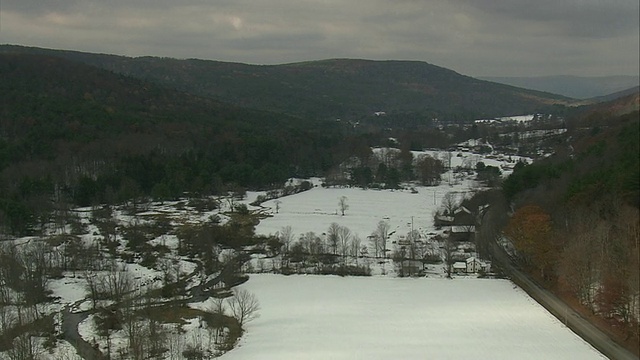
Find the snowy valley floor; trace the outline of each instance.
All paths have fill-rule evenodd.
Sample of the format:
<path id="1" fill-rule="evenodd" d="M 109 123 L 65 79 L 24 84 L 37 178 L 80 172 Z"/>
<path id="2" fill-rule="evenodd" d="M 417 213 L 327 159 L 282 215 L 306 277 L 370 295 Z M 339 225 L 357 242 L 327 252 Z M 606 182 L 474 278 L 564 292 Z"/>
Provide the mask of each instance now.
<path id="1" fill-rule="evenodd" d="M 507 280 L 466 278 L 446 279 L 371 277 L 365 278 L 326 276 L 290 276 L 259 274 L 252 275 L 250 281 L 241 286 L 256 294 L 261 304 L 260 317 L 248 324 L 247 331 L 237 348 L 224 355 L 222 359 L 436 359 L 607 359 L 567 328 L 520 289 Z"/>

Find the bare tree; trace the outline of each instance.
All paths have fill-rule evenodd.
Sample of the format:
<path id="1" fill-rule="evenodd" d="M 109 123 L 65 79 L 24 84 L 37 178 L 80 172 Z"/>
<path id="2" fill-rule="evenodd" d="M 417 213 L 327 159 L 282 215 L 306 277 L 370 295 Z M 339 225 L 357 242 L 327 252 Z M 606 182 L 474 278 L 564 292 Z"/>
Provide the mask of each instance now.
<path id="1" fill-rule="evenodd" d="M 293 240 L 293 232 L 291 226 L 286 226 L 281 228 L 280 232 L 277 235 L 282 245 L 282 259 L 284 263 L 282 265 L 288 266 L 288 259 L 289 254 L 290 246 Z"/>
<path id="2" fill-rule="evenodd" d="M 47 262 L 47 253 L 50 252 L 50 246 L 43 241 L 36 241 L 28 244 L 25 248 L 21 250 L 21 260 L 23 272 L 22 285 L 26 304 L 34 306 L 40 302 L 46 299 L 49 276 Z M 36 316 L 38 315 L 36 306 Z"/>
<path id="3" fill-rule="evenodd" d="M 453 154 L 451 151 L 447 151 L 444 155 L 444 159 L 446 162 L 448 170 L 449 169 L 451 169 Z"/>
<path id="4" fill-rule="evenodd" d="M 442 209 L 444 210 L 444 214 L 449 216 L 453 216 L 453 215 L 460 205 L 456 193 L 452 192 L 447 192 L 444 196 L 442 200 Z"/>
<path id="5" fill-rule="evenodd" d="M 306 232 L 305 237 L 307 244 L 308 253 L 311 255 L 317 255 L 322 254 L 325 250 L 324 244 L 322 239 L 313 232 Z"/>
<path id="6" fill-rule="evenodd" d="M 451 240 L 450 236 L 446 236 L 444 241 L 445 241 L 444 247 L 445 267 L 445 271 L 447 275 L 448 278 L 451 278 L 452 273 L 453 259 L 453 250 L 455 250 L 455 245 L 454 245 L 452 240 Z"/>
<path id="7" fill-rule="evenodd" d="M 407 255 L 409 259 L 414 260 L 415 260 L 418 255 L 419 251 L 419 241 L 420 235 L 418 231 L 419 230 L 412 230 L 408 233 L 407 234 L 406 239 L 408 243 L 407 248 Z"/>
<path id="8" fill-rule="evenodd" d="M 336 255 L 337 253 L 338 246 L 339 242 L 339 233 L 340 225 L 334 222 L 335 223 L 331 223 L 327 232 L 327 242 L 332 251 L 332 254 Z"/>
<path id="9" fill-rule="evenodd" d="M 104 286 L 101 282 L 103 279 L 103 277 L 98 277 L 94 271 L 90 270 L 86 270 L 84 273 L 86 284 L 86 290 L 88 291 L 90 299 L 92 300 L 92 306 L 94 310 L 97 304 L 97 300 L 101 298 L 101 296 Z"/>
<path id="10" fill-rule="evenodd" d="M 0 334 L 7 334 L 8 331 L 16 325 L 16 317 L 12 308 L 6 304 L 8 303 L 0 302 Z M 0 284 L 0 288 L 4 285 Z"/>
<path id="11" fill-rule="evenodd" d="M 354 256 L 356 263 L 356 267 L 358 264 L 358 258 L 361 254 L 362 246 L 362 241 L 360 237 L 356 234 L 354 234 L 351 241 L 351 249 L 350 251 L 352 256 Z"/>
<path id="12" fill-rule="evenodd" d="M 341 196 L 339 199 L 339 203 L 338 203 L 341 214 L 343 216 L 345 215 L 345 211 L 349 208 L 349 206 L 347 202 L 348 198 L 345 196 Z"/>
<path id="13" fill-rule="evenodd" d="M 227 300 L 229 308 L 233 316 L 239 323 L 242 328 L 245 324 L 259 316 L 258 312 L 260 308 L 259 303 L 255 295 L 244 289 L 234 290 L 234 296 Z"/>
<path id="14" fill-rule="evenodd" d="M 406 246 L 402 246 L 394 245 L 394 249 L 392 253 L 392 258 L 394 262 L 398 267 L 398 272 L 400 277 L 402 277 L 406 276 L 405 271 L 404 261 L 405 261 L 407 253 L 406 248 Z"/>
<path id="15" fill-rule="evenodd" d="M 123 300 L 125 295 L 133 289 L 133 280 L 130 273 L 126 269 L 124 265 L 118 265 L 114 260 L 111 264 L 105 280 L 106 289 L 108 292 L 112 300 L 119 302 Z"/>
<path id="16" fill-rule="evenodd" d="M 148 352 L 145 339 L 148 334 L 145 334 L 144 324 L 137 315 L 137 310 L 139 310 L 139 304 L 137 300 L 135 300 L 128 306 L 123 307 L 122 314 L 123 328 L 127 337 L 129 352 L 130 355 L 133 359 L 138 360 L 144 359 Z"/>
<path id="17" fill-rule="evenodd" d="M 222 297 L 213 297 L 212 300 L 212 304 L 209 309 L 212 313 L 224 315 L 225 311 L 224 300 L 226 300 Z"/>
<path id="18" fill-rule="evenodd" d="M 17 337 L 13 340 L 13 346 L 7 351 L 8 355 L 11 360 L 25 360 L 40 359 L 41 354 L 42 350 L 34 340 L 29 332 L 25 332 Z"/>
<path id="19" fill-rule="evenodd" d="M 377 226 L 377 227 L 372 236 L 372 241 L 374 242 L 375 256 L 378 257 L 386 257 L 386 253 L 387 241 L 389 237 L 389 231 L 390 227 L 388 222 L 384 221 L 380 221 Z"/>
<path id="20" fill-rule="evenodd" d="M 338 240 L 343 264 L 345 263 L 346 257 L 349 253 L 351 240 L 351 233 L 350 229 L 344 226 L 340 226 L 338 233 Z"/>
<path id="21" fill-rule="evenodd" d="M 212 303 L 208 310 L 210 312 L 214 314 L 218 314 L 223 315 L 225 314 L 225 299 L 221 297 L 212 297 Z M 213 338 L 214 343 L 219 344 L 224 337 L 224 327 L 220 326 L 216 327 L 210 328 L 210 332 Z"/>
<path id="22" fill-rule="evenodd" d="M 185 348 L 185 337 L 182 331 L 181 325 L 176 324 L 176 328 L 168 337 L 165 345 L 168 350 L 168 360 L 181 360 L 185 358 L 182 354 Z"/>

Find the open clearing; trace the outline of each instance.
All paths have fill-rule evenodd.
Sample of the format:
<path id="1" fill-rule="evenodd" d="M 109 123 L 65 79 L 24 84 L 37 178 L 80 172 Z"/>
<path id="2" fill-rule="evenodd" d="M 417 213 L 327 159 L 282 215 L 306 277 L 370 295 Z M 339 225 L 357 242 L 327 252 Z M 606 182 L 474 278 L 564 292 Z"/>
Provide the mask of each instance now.
<path id="1" fill-rule="evenodd" d="M 256 294 L 261 304 L 260 317 L 248 324 L 248 331 L 237 348 L 224 355 L 221 359 L 417 359 L 607 359 L 572 332 L 522 291 L 507 280 L 461 278 L 452 280 L 441 279 L 372 277 L 362 278 L 327 276 L 289 276 L 261 274 L 251 276 L 251 280 L 241 286 Z"/>
<path id="2" fill-rule="evenodd" d="M 454 186 L 444 185 L 433 187 L 415 186 L 415 194 L 408 190 L 365 190 L 357 188 L 328 188 L 316 187 L 308 191 L 278 199 L 281 203 L 279 207 L 279 213 L 275 213 L 275 200 L 266 201 L 263 206 L 271 209 L 273 216 L 262 220 L 256 227 L 256 234 L 272 234 L 287 226 L 291 226 L 294 234 L 298 235 L 310 231 L 320 234 L 326 231 L 333 222 L 346 227 L 364 239 L 374 231 L 379 221 L 387 221 L 390 226 L 390 231 L 395 232 L 393 239 L 399 235 L 405 235 L 411 230 L 412 220 L 414 228 L 422 233 L 435 230 L 433 223 L 433 216 L 440 206 L 442 199 L 447 192 L 455 192 L 461 198 L 478 184 L 470 180 L 466 180 Z M 338 206 L 339 198 L 343 196 L 347 198 L 348 208 L 345 212 L 345 216 L 341 216 Z"/>

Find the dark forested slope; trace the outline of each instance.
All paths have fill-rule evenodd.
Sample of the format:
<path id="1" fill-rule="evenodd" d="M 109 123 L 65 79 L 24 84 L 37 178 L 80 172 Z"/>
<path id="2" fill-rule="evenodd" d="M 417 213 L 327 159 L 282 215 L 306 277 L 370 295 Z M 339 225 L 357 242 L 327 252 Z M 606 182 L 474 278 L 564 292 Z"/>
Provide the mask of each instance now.
<path id="1" fill-rule="evenodd" d="M 248 110 L 164 88 L 80 63 L 54 57 L 35 55 L 0 55 L 0 188 L 0 222 L 15 232 L 24 231 L 36 221 L 45 221 L 54 203 L 65 203 L 83 205 L 108 201 L 123 201 L 143 195 L 151 195 L 157 198 L 173 198 L 185 194 L 213 194 L 233 186 L 248 187 L 262 187 L 280 183 L 290 176 L 316 174 L 326 169 L 332 162 L 331 148 L 339 142 L 341 134 L 335 123 L 313 122 L 276 113 Z"/>
<path id="2" fill-rule="evenodd" d="M 518 167 L 504 183 L 504 192 L 514 205 L 515 211 L 505 230 L 506 235 L 513 241 L 521 256 L 522 264 L 541 280 L 589 315 L 595 315 L 637 354 L 639 333 L 638 316 L 640 285 L 640 212 L 640 114 L 638 110 L 639 97 L 635 94 L 615 101 L 587 108 L 568 120 L 571 143 L 563 146 L 556 155 L 540 162 Z"/>
<path id="3" fill-rule="evenodd" d="M 423 62 L 411 61 L 379 61 L 339 59 L 267 66 L 190 59 L 184 60 L 150 57 L 133 58 L 12 46 L 1 46 L 0 52 L 11 53 L 44 53 L 84 62 L 118 73 L 150 81 L 197 95 L 218 99 L 245 107 L 281 112 L 319 119 L 356 119 L 380 110 L 389 113 L 418 113 L 430 117 L 464 119 L 521 114 L 542 110 L 552 104 L 568 104 L 571 100 L 561 96 L 484 81 L 461 75 L 453 71 Z"/>

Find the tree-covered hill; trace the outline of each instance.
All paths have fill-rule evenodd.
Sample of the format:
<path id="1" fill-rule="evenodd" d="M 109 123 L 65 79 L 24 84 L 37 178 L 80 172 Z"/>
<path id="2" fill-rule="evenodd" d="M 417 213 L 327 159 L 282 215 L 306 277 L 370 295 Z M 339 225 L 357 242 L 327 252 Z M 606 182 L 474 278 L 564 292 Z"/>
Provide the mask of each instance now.
<path id="1" fill-rule="evenodd" d="M 571 143 L 563 144 L 556 155 L 539 162 L 517 167 L 514 172 L 504 183 L 504 192 L 515 210 L 505 230 L 506 235 L 511 238 L 520 253 L 523 265 L 544 282 L 589 316 L 597 316 L 599 320 L 635 353 L 639 353 L 638 298 L 640 291 L 640 251 L 639 247 L 640 229 L 640 114 L 638 110 L 639 98 L 637 94 L 582 109 L 568 120 Z"/>
<path id="2" fill-rule="evenodd" d="M 319 119 L 358 119 L 377 111 L 393 114 L 419 113 L 432 118 L 468 119 L 529 113 L 547 108 L 552 104 L 570 104 L 571 98 L 489 82 L 462 75 L 448 69 L 417 61 L 379 61 L 338 59 L 266 66 L 190 59 L 185 60 L 151 57 L 135 58 L 13 46 L 0 46 L 0 53 L 40 53 L 72 59 L 197 95 L 217 99 L 242 106 L 285 113 Z"/>
<path id="3" fill-rule="evenodd" d="M 0 223 L 14 232 L 23 232 L 36 222 L 44 223 L 53 207 L 68 204 L 86 205 L 102 202 L 126 201 L 141 196 L 152 196 L 159 199 L 174 198 L 186 193 L 202 195 L 213 194 L 235 187 L 267 187 L 271 184 L 281 184 L 287 177 L 319 174 L 333 163 L 333 149 L 343 136 L 334 122 L 319 122 L 263 111 L 249 110 L 165 88 L 84 64 L 56 57 L 37 55 L 5 55 L 0 55 L 0 207 Z"/>

